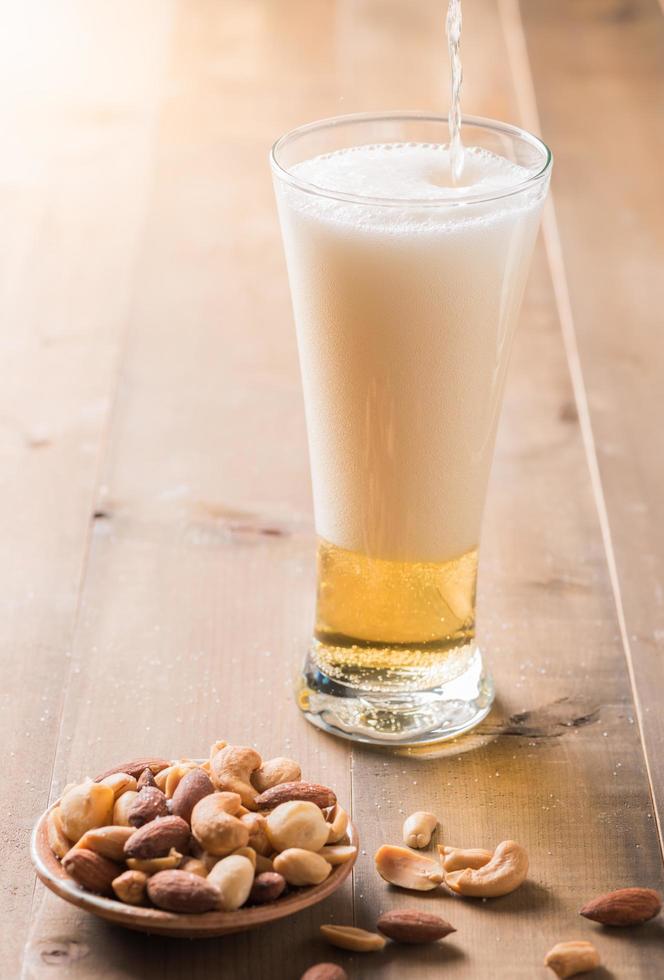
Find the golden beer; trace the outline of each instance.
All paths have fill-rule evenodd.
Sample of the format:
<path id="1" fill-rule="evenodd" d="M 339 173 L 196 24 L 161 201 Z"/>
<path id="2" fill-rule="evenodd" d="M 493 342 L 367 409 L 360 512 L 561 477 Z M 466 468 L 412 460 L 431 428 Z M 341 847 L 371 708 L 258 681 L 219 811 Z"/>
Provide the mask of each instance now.
<path id="1" fill-rule="evenodd" d="M 314 643 L 311 654 L 321 672 L 340 683 L 379 690 L 432 688 L 462 672 L 475 635 L 475 606 L 477 567 L 477 549 L 445 562 L 401 562 L 374 558 L 338 547 L 324 540 L 319 540 L 317 560 L 318 586 Z"/>

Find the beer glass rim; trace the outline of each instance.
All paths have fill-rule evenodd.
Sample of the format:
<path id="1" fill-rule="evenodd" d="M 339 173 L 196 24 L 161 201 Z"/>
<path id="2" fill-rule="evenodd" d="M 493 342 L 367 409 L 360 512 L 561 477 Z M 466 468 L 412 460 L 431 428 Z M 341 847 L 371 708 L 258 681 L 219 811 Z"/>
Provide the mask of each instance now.
<path id="1" fill-rule="evenodd" d="M 506 187 L 472 191 L 453 197 L 407 197 L 395 198 L 370 196 L 321 187 L 300 177 L 280 161 L 281 152 L 292 142 L 318 130 L 333 129 L 339 126 L 385 121 L 423 122 L 448 123 L 448 115 L 416 111 L 389 111 L 377 113 L 369 112 L 347 114 L 321 119 L 291 129 L 276 140 L 270 151 L 270 162 L 274 175 L 281 180 L 307 194 L 350 203 L 386 207 L 453 207 L 470 204 L 486 203 L 519 194 L 543 181 L 551 170 L 553 159 L 552 151 L 542 139 L 515 125 L 479 116 L 463 115 L 461 124 L 486 130 L 513 138 L 529 145 L 541 154 L 543 161 L 541 167 L 524 179 Z"/>

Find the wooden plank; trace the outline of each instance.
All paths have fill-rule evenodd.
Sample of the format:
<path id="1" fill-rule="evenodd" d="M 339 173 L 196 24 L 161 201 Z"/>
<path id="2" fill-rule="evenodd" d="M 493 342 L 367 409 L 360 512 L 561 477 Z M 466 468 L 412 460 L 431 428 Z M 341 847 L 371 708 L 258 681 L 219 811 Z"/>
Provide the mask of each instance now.
<path id="1" fill-rule="evenodd" d="M 0 393 L 0 534 L 3 542 L 2 599 L 0 729 L 6 773 L 0 791 L 0 838 L 3 843 L 0 956 L 3 976 L 16 976 L 27 929 L 35 881 L 27 848 L 31 823 L 47 803 L 59 722 L 99 464 L 112 397 L 134 255 L 141 228 L 159 76 L 168 35 L 170 4 L 148 3 L 139 17 L 130 2 L 115 3 L 112 18 L 103 3 L 87 2 L 85 12 L 67 3 L 45 12 L 41 3 L 2 4 L 0 38 L 0 118 L 4 135 L 0 171 L 0 303 L 2 382 Z M 125 66 L 117 77 L 117 61 Z"/>
<path id="2" fill-rule="evenodd" d="M 162 119 L 146 235 L 137 265 L 132 324 L 113 424 L 84 592 L 55 771 L 55 788 L 71 776 L 140 749 L 191 752 L 220 734 L 285 748 L 352 798 L 365 843 L 354 890 L 284 926 L 224 941 L 179 945 L 112 931 L 48 896 L 34 922 L 24 970 L 29 977 L 46 976 L 58 961 L 71 977 L 205 977 L 222 967 L 226 975 L 292 979 L 318 958 L 345 962 L 354 978 L 374 973 L 427 979 L 444 970 L 454 977 L 546 977 L 540 961 L 552 942 L 577 935 L 595 938 L 614 974 L 631 978 L 652 976 L 658 933 L 641 929 L 638 943 L 603 933 L 575 915 L 580 901 L 612 885 L 662 883 L 646 780 L 597 517 L 546 265 L 538 252 L 511 376 L 485 534 L 481 601 L 483 638 L 497 674 L 500 702 L 484 728 L 436 761 L 353 749 L 350 787 L 348 746 L 306 726 L 291 700 L 287 675 L 299 662 L 310 624 L 313 593 L 312 540 L 301 402 L 284 269 L 264 154 L 270 139 L 291 124 L 341 109 L 440 104 L 432 82 L 442 64 L 439 4 L 422 0 L 411 22 L 397 2 L 319 3 L 292 3 L 287 20 L 275 4 L 183 3 L 168 88 L 172 95 Z M 375 877 L 370 858 L 379 842 L 398 839 L 401 819 L 412 806 L 434 807 L 444 820 L 444 840 L 485 845 L 513 835 L 532 851 L 533 880 L 510 899 L 486 905 L 394 894 Z M 447 950 L 392 950 L 364 961 L 331 951 L 315 938 L 318 923 L 333 920 L 372 925 L 379 910 L 399 905 L 431 908 L 452 919 L 459 930 Z M 498 12 L 490 0 L 468 10 L 465 29 L 478 42 L 465 45 L 468 110 L 516 118 Z M 405 48 L 412 56 L 413 72 L 388 70 Z"/>
<path id="3" fill-rule="evenodd" d="M 384 841 L 399 841 L 399 821 L 413 809 L 432 809 L 442 817 L 442 841 L 468 846 L 490 846 L 510 836 L 524 843 L 532 857 L 531 882 L 508 900 L 478 908 L 474 903 L 390 893 L 366 861 L 356 872 L 358 924 L 370 928 L 381 910 L 415 906 L 442 914 L 459 928 L 446 953 L 428 949 L 413 962 L 395 949 L 380 975 L 397 977 L 413 969 L 413 975 L 434 977 L 442 967 L 450 977 L 530 978 L 549 974 L 541 965 L 545 952 L 557 941 L 578 936 L 594 940 L 613 976 L 649 977 L 660 954 L 658 932 L 650 931 L 644 944 L 619 942 L 577 918 L 578 908 L 588 897 L 625 884 L 662 885 L 662 870 L 646 774 L 600 530 L 549 273 L 541 248 L 535 260 L 510 377 L 485 525 L 480 588 L 480 636 L 495 672 L 499 703 L 480 735 L 472 736 L 438 762 L 405 759 L 396 774 L 391 760 L 355 748 L 353 769 L 357 813 L 361 813 L 369 855 Z M 464 9 L 466 39 L 484 35 L 492 45 L 463 45 L 467 108 L 520 121 L 496 4 L 486 3 Z M 375 966 L 363 960 L 353 962 L 353 976 L 370 976 Z M 547 85 L 552 99 L 559 98 L 553 68 Z M 487 63 L 492 75 L 483 86 Z"/>
<path id="4" fill-rule="evenodd" d="M 267 144 L 292 120 L 270 118 L 258 104 L 267 88 L 262 52 L 270 45 L 271 23 L 232 4 L 181 5 L 167 88 L 173 93 L 160 121 L 155 173 L 142 248 L 136 267 L 130 330 L 95 523 L 55 770 L 54 793 L 70 778 L 140 752 L 198 754 L 219 736 L 255 744 L 265 752 L 298 757 L 305 772 L 335 786 L 341 799 L 350 802 L 349 746 L 319 734 L 300 718 L 292 697 L 292 678 L 302 659 L 313 619 L 313 549 L 307 456 L 294 335 L 267 160 Z M 228 976 L 294 974 L 310 962 L 308 947 L 322 914 L 318 909 L 261 932 L 260 949 L 252 935 L 196 944 L 151 943 L 96 922 L 40 890 L 42 900 L 27 949 L 25 971 L 31 978 L 48 974 L 57 960 L 72 977 L 144 975 L 209 976 L 222 960 Z M 350 882 L 343 895 L 326 902 L 326 915 L 350 905 Z M 313 75 L 316 53 L 310 51 L 306 75 Z M 242 84 L 247 65 L 258 74 Z M 293 108 L 283 99 L 283 115 Z"/>
<path id="5" fill-rule="evenodd" d="M 523 4 L 524 25 L 542 124 L 557 149 L 556 194 L 559 229 L 567 271 L 571 316 L 576 326 L 582 369 L 588 392 L 589 419 L 605 497 L 607 546 L 615 557 L 617 602 L 624 612 L 624 643 L 635 683 L 660 825 L 664 818 L 664 719 L 659 700 L 664 684 L 664 501 L 661 493 L 664 434 L 661 423 L 664 362 L 663 306 L 664 216 L 659 163 L 664 152 L 664 122 L 661 111 L 664 82 L 664 19 L 656 0 L 632 0 L 622 3 L 562 1 L 554 9 L 545 2 Z"/>

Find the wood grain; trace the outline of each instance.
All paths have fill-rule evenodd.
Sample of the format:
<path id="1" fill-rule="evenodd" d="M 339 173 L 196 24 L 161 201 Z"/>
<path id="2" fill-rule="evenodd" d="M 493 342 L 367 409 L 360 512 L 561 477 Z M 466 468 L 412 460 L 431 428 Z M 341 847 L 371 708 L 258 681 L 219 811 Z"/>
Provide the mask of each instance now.
<path id="1" fill-rule="evenodd" d="M 33 2 L 0 7 L 0 118 L 4 135 L 0 167 L 0 303 L 2 382 L 0 393 L 0 451 L 2 458 L 0 533 L 3 541 L 0 722 L 6 775 L 0 787 L 0 837 L 3 853 L 3 879 L 9 884 L 0 891 L 0 958 L 4 976 L 15 977 L 27 932 L 35 880 L 25 847 L 31 824 L 48 801 L 65 679 L 67 675 L 100 463 L 113 399 L 118 355 L 124 335 L 126 311 L 146 203 L 154 123 L 172 5 L 150 2 L 137 17 L 130 2 L 121 1 L 110 16 L 99 3 L 91 20 L 72 4 L 49 8 Z"/>
<path id="2" fill-rule="evenodd" d="M 664 714 L 659 703 L 664 684 L 664 499 L 662 495 L 664 340 L 662 313 L 664 306 L 664 209 L 659 164 L 664 154 L 664 118 L 662 113 L 664 50 L 664 19 L 656 0 L 561 2 L 554 7 L 538 0 L 523 5 L 524 31 L 535 70 L 534 81 L 542 124 L 553 143 L 560 144 L 556 183 L 557 210 L 567 278 L 606 510 L 609 546 L 615 556 L 618 600 L 624 611 L 624 645 L 633 673 L 660 824 L 664 823 Z M 576 43 L 567 43 L 571 31 Z"/>
<path id="3" fill-rule="evenodd" d="M 3 496 L 6 515 L 32 490 L 60 529 L 44 539 L 32 528 L 32 564 L 44 577 L 37 621 L 28 606 L 17 611 L 24 658 L 4 726 L 33 765 L 37 790 L 19 800 L 21 814 L 47 795 L 44 753 L 56 751 L 53 794 L 68 780 L 140 753 L 199 755 L 214 738 L 227 737 L 298 757 L 306 774 L 331 784 L 352 808 L 364 844 L 351 886 L 288 925 L 184 947 L 110 929 L 39 889 L 22 970 L 38 980 L 58 969 L 71 978 L 204 977 L 215 974 L 289 980 L 321 958 L 344 962 L 352 976 L 487 978 L 546 978 L 543 956 L 552 943 L 575 936 L 595 939 L 610 972 L 621 979 L 655 975 L 662 935 L 656 922 L 631 935 L 606 933 L 575 915 L 578 907 L 601 890 L 622 885 L 662 886 L 662 868 L 644 761 L 600 523 L 544 251 L 537 252 L 510 378 L 487 515 L 481 574 L 480 632 L 498 682 L 498 707 L 480 730 L 434 759 L 352 748 L 305 725 L 292 701 L 291 678 L 301 659 L 313 614 L 313 541 L 303 417 L 288 293 L 266 158 L 268 144 L 285 129 L 313 118 L 358 109 L 444 106 L 447 79 L 438 0 L 298 0 L 289 3 L 198 0 L 177 5 L 167 70 L 161 74 L 171 8 L 128 6 L 117 27 L 100 20 L 103 3 L 87 3 L 89 44 L 106 67 L 123 63 L 128 24 L 161 25 L 158 45 L 142 67 L 152 109 L 132 114 L 131 173 L 93 218 L 112 235 L 107 249 L 85 251 L 79 225 L 76 253 L 60 256 L 67 273 L 76 262 L 123 261 L 117 292 L 98 276 L 82 291 L 70 279 L 65 304 L 113 305 L 114 316 L 86 318 L 88 348 L 104 354 L 77 360 L 47 405 L 66 397 L 81 411 L 90 377 L 124 350 L 96 495 L 89 551 L 85 539 L 95 474 L 75 468 L 66 454 L 53 462 L 51 493 L 42 488 L 43 471 L 27 473 L 16 496 Z M 533 867 L 529 884 L 507 899 L 480 905 L 441 896 L 415 898 L 389 889 L 372 871 L 371 856 L 378 844 L 399 839 L 402 818 L 416 807 L 440 812 L 443 841 L 485 847 L 512 836 L 528 847 Z M 568 191 L 560 226 L 571 228 L 587 144 L 564 127 L 557 97 L 561 71 L 542 51 L 548 30 L 559 40 L 597 4 L 535 4 L 525 17 L 529 42 L 541 45 L 534 72 L 558 162 L 556 180 Z M 464 10 L 465 110 L 519 121 L 520 114 L 497 0 L 478 0 Z M 419 951 L 395 948 L 365 960 L 332 950 L 317 939 L 317 926 L 326 920 L 372 926 L 381 910 L 417 906 L 441 913 L 459 929 L 443 947 Z M 94 182 L 83 149 L 95 140 L 94 115 L 114 94 L 91 90 L 89 114 L 72 112 L 70 153 L 83 183 L 67 185 L 75 213 L 89 215 Z M 31 677 L 54 713 L 65 675 L 60 734 L 53 723 L 27 753 L 16 720 L 39 705 L 19 697 Z M 41 210 L 60 200 L 58 184 L 31 193 L 13 233 L 34 236 Z M 596 270 L 571 237 L 577 281 L 574 303 L 592 311 Z M 6 293 L 43 317 L 46 275 L 39 267 L 29 296 L 26 273 Z M 10 814 L 17 881 L 28 895 L 33 879 L 24 869 L 27 819 L 21 833 Z M 41 377 L 26 353 L 11 404 Z M 60 651 L 71 649 L 70 671 L 47 652 L 51 638 Z M 16 910 L 17 948 L 28 917 L 25 902 Z M 585 221 L 605 213 L 597 189 Z M 140 206 L 144 218 L 140 237 L 127 231 Z M 63 582 L 73 592 L 68 605 L 52 599 Z M 154 138 L 153 166 L 146 182 L 146 152 Z M 110 394 L 114 368 L 96 386 Z M 85 563 L 80 599 L 72 581 Z M 62 102 L 82 98 L 73 81 Z M 65 641 L 80 606 L 71 648 Z M 609 120 L 596 125 L 608 141 Z"/>

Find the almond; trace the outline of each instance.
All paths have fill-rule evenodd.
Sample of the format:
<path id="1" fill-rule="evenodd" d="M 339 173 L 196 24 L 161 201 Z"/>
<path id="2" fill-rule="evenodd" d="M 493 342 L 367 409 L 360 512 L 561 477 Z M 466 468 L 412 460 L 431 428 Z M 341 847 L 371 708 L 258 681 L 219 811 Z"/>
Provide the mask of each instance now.
<path id="1" fill-rule="evenodd" d="M 92 851 L 81 848 L 74 848 L 67 853 L 62 861 L 65 871 L 80 885 L 89 891 L 108 896 L 113 896 L 112 882 L 120 875 L 122 870 L 120 866 Z"/>
<path id="2" fill-rule="evenodd" d="M 218 889 L 208 881 L 195 874 L 178 870 L 160 871 L 148 880 L 147 889 L 149 897 L 155 906 L 168 911 L 186 913 L 202 913 L 218 907 L 220 895 Z"/>
<path id="3" fill-rule="evenodd" d="M 139 792 L 147 786 L 155 787 L 157 785 L 152 770 L 147 766 L 143 771 L 138 779 L 136 788 Z"/>
<path id="4" fill-rule="evenodd" d="M 135 858 L 144 859 L 164 856 L 173 848 L 183 853 L 187 850 L 190 839 L 190 827 L 180 816 L 164 816 L 156 819 L 144 825 L 134 832 L 126 841 L 124 845 L 124 852 L 125 858 Z"/>
<path id="5" fill-rule="evenodd" d="M 414 910 L 399 910 L 382 914 L 377 922 L 377 929 L 386 936 L 396 942 L 407 944 L 415 944 L 432 943 L 444 938 L 456 930 L 450 923 L 438 916 Z"/>
<path id="6" fill-rule="evenodd" d="M 193 808 L 201 799 L 214 792 L 214 787 L 208 775 L 202 769 L 198 768 L 190 771 L 182 778 L 174 792 L 171 803 L 171 810 L 173 814 L 189 822 Z"/>
<path id="7" fill-rule="evenodd" d="M 341 966 L 331 963 L 320 963 L 311 967 L 302 975 L 301 980 L 348 980 L 348 976 L 345 970 Z"/>
<path id="8" fill-rule="evenodd" d="M 257 796 L 254 802 L 257 810 L 271 810 L 283 803 L 294 801 L 307 801 L 313 803 L 322 809 L 336 805 L 336 796 L 332 790 L 322 785 L 303 781 L 292 781 L 276 785 Z"/>
<path id="9" fill-rule="evenodd" d="M 657 891 L 647 888 L 630 887 L 614 891 L 601 896 L 588 903 L 580 910 L 580 914 L 589 919 L 604 925 L 622 927 L 641 924 L 655 917 L 660 911 L 662 907 L 662 897 Z"/>
<path id="10" fill-rule="evenodd" d="M 118 765 L 104 772 L 95 778 L 94 782 L 98 782 L 116 773 L 125 773 L 138 779 L 146 768 L 149 768 L 153 774 L 157 773 L 171 765 L 170 761 L 155 757 L 147 757 L 138 759 Z"/>
<path id="11" fill-rule="evenodd" d="M 264 872 L 257 875 L 254 880 L 249 896 L 248 900 L 250 904 L 263 904 L 274 901 L 279 898 L 286 888 L 286 882 L 283 876 L 275 872 Z"/>
<path id="12" fill-rule="evenodd" d="M 146 786 L 140 792 L 133 802 L 127 814 L 128 824 L 137 828 L 159 817 L 168 816 L 168 806 L 165 794 L 156 787 Z"/>

